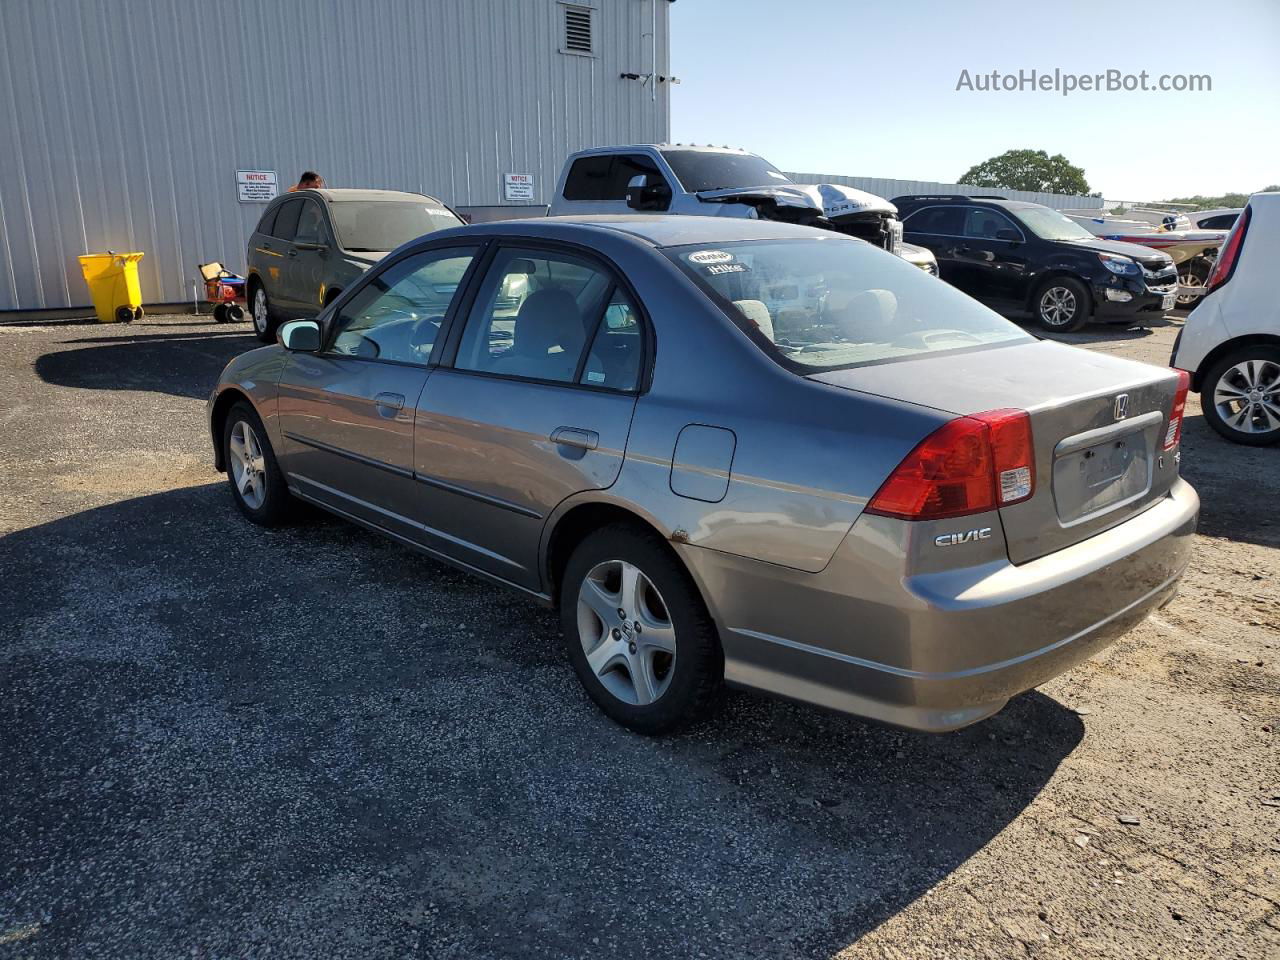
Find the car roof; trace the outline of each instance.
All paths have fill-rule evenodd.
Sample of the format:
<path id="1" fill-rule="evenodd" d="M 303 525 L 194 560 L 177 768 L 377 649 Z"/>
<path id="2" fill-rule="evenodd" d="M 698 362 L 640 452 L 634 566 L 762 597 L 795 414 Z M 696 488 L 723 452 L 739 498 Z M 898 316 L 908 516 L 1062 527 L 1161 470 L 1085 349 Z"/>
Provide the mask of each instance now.
<path id="1" fill-rule="evenodd" d="M 635 144 L 589 148 L 573 153 L 572 158 L 605 154 L 606 155 L 649 150 L 660 152 L 679 151 L 696 151 L 710 153 L 730 154 L 741 156 L 759 156 L 743 149 L 726 146 L 662 143 Z"/>
<path id="2" fill-rule="evenodd" d="M 607 232 L 627 235 L 658 247 L 751 240 L 832 238 L 842 236 L 831 231 L 773 221 L 742 218 L 674 215 L 581 215 L 533 218 L 490 222 L 428 234 L 434 240 L 447 234 L 515 236 L 554 239 L 582 239 L 584 232 Z"/>
<path id="3" fill-rule="evenodd" d="M 323 188 L 310 191 L 330 202 L 361 201 L 419 201 L 425 199 L 440 203 L 437 199 L 424 194 L 381 189 L 349 188 Z"/>
<path id="4" fill-rule="evenodd" d="M 1026 201 L 1014 200 L 982 195 L 933 195 L 922 194 L 898 196 L 889 202 L 901 207 L 922 206 L 969 205 L 987 205 L 1012 210 L 1042 207 L 1046 205 Z"/>

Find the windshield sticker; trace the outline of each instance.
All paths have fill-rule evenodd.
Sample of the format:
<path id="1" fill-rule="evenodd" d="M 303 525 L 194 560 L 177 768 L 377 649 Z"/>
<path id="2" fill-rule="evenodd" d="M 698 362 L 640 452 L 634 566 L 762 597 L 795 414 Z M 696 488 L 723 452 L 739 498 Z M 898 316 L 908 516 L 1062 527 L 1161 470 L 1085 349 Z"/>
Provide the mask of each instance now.
<path id="1" fill-rule="evenodd" d="M 707 275 L 712 276 L 734 273 L 744 273 L 749 272 L 749 268 L 744 264 L 740 262 L 733 262 L 708 265 L 703 268 Z"/>
<path id="2" fill-rule="evenodd" d="M 704 250 L 689 254 L 687 258 L 690 263 L 701 265 L 715 264 L 728 262 L 734 259 L 733 254 L 727 251 L 717 250 Z"/>

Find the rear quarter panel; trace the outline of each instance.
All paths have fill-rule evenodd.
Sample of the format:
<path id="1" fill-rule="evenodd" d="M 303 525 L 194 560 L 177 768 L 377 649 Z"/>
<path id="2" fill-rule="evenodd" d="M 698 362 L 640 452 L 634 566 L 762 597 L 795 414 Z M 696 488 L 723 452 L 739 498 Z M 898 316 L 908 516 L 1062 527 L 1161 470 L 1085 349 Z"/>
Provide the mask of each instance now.
<path id="1" fill-rule="evenodd" d="M 656 350 L 651 389 L 637 402 L 622 472 L 610 493 L 621 502 L 632 502 L 668 539 L 807 571 L 822 570 L 881 482 L 918 441 L 950 417 L 938 411 L 817 383 L 785 370 L 768 357 L 672 265 L 656 256 L 642 256 L 625 265 L 654 327 Z M 681 430 L 692 423 L 730 430 L 736 439 L 725 496 L 715 504 L 679 495 L 671 487 L 673 455 Z"/>

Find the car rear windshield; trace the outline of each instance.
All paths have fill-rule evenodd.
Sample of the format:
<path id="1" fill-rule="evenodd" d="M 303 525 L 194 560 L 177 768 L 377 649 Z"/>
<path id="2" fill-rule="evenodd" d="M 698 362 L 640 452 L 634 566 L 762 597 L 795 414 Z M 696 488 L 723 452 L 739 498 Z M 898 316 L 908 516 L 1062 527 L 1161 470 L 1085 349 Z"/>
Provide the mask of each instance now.
<path id="1" fill-rule="evenodd" d="M 786 184 L 791 180 L 762 158 L 748 154 L 723 153 L 692 150 L 664 150 L 663 154 L 686 192 L 700 192 L 726 188 Z"/>
<path id="2" fill-rule="evenodd" d="M 340 247 L 353 251 L 389 251 L 411 240 L 434 231 L 462 225 L 461 221 L 445 207 L 427 202 L 409 201 L 368 201 L 349 200 L 332 202 L 330 208 Z"/>
<path id="3" fill-rule="evenodd" d="M 895 256 L 859 241 L 834 235 L 809 239 L 754 241 L 672 247 L 663 251 L 764 350 L 786 367 L 804 373 L 909 359 L 949 351 L 972 350 L 1032 340 L 1024 331 L 958 290 Z"/>

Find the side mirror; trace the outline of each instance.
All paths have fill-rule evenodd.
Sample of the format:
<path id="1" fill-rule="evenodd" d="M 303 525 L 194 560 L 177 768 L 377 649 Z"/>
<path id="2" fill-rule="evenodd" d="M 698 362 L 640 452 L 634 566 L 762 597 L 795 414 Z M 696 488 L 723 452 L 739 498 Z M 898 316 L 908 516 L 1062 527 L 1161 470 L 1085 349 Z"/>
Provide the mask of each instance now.
<path id="1" fill-rule="evenodd" d="M 317 321 L 311 320 L 298 320 L 285 323 L 279 329 L 279 341 L 286 350 L 297 352 L 317 352 L 320 347 L 320 327 Z"/>
<path id="2" fill-rule="evenodd" d="M 669 186 L 664 182 L 649 184 L 647 175 L 636 175 L 629 180 L 626 196 L 626 203 L 629 208 L 637 210 L 666 210 L 669 206 L 672 194 Z"/>
<path id="3" fill-rule="evenodd" d="M 299 250 L 323 252 L 328 251 L 328 245 L 323 243 L 315 242 L 294 241 L 294 246 Z"/>
<path id="4" fill-rule="evenodd" d="M 1020 242 L 1022 238 L 1016 230 L 1005 228 L 996 231 L 996 239 L 1013 242 Z"/>

